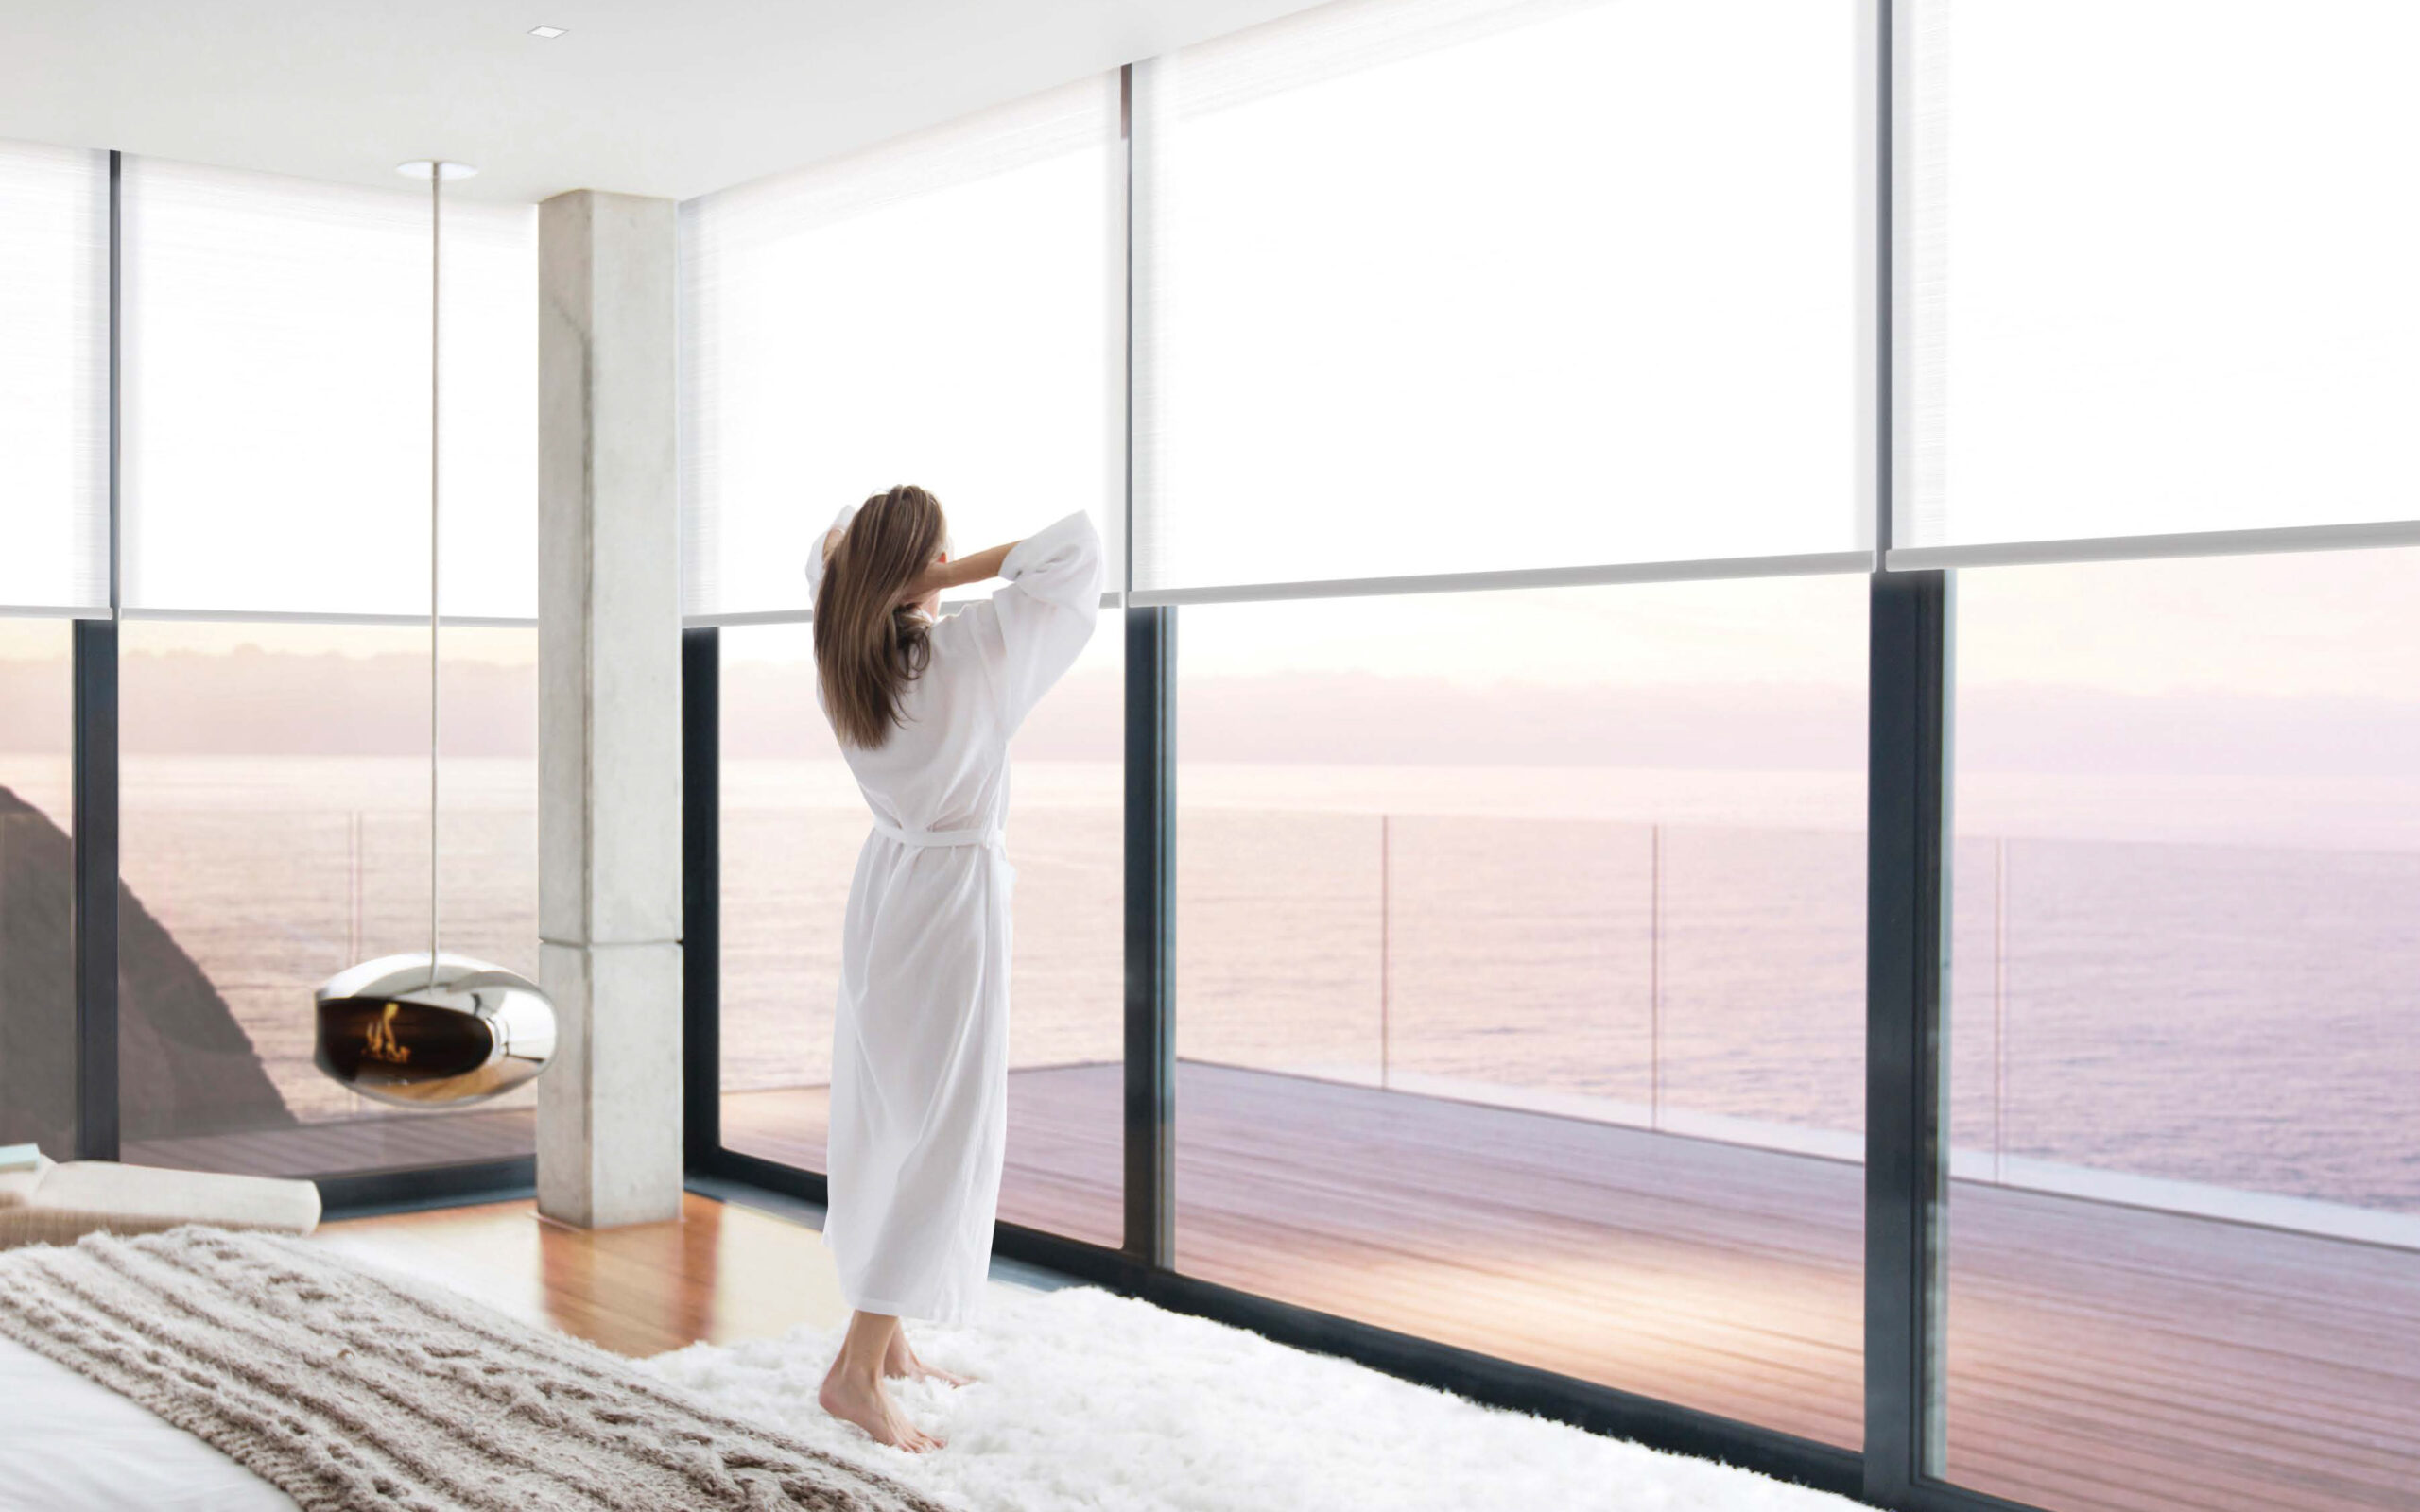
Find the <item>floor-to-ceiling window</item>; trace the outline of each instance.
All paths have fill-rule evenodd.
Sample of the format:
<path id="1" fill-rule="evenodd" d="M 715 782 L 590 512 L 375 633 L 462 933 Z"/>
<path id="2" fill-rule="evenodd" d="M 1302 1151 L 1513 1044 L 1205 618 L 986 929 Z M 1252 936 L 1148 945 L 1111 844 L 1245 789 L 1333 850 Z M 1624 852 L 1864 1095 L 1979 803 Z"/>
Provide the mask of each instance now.
<path id="1" fill-rule="evenodd" d="M 1838 1445 L 1860 1439 L 1865 566 L 1859 441 L 1855 7 L 1401 6 L 1333 5 L 1137 69 L 1137 591 L 1177 606 L 1175 1265 L 1184 1274 Z M 1489 589 L 1485 573 L 1552 569 L 1595 586 Z"/>
<path id="2" fill-rule="evenodd" d="M 529 207 L 449 203 L 444 225 L 442 646 L 430 646 L 430 200 L 424 191 L 344 187 L 128 158 L 122 182 L 122 622 L 118 648 L 122 901 L 120 1079 L 125 1155 L 153 1163 L 294 1174 L 345 1174 L 528 1155 L 533 1143 L 530 1093 L 451 1112 L 398 1114 L 326 1078 L 313 1065 L 313 988 L 349 963 L 428 947 L 433 837 L 444 946 L 535 973 L 535 222 Z M 431 837 L 432 670 L 441 672 L 441 815 Z"/>
<path id="3" fill-rule="evenodd" d="M 1942 1344 L 1928 1469 L 1939 1480 L 2066 1512 L 2144 1507 L 2349 1509 L 2402 1505 L 2420 1480 L 2420 552 L 2409 546 L 2420 491 L 2408 418 L 2420 399 L 2420 212 L 2397 184 L 2419 129 L 2420 11 L 2375 0 L 2301 6 L 1958 2 L 1908 7 L 1902 40 L 1906 467 L 1891 566 L 1951 568 L 1951 821 Z"/>
<path id="4" fill-rule="evenodd" d="M 0 142 L 0 1143 L 32 1142 L 57 1160 L 73 1156 L 75 1140 L 76 988 L 72 933 L 73 615 L 106 615 L 110 605 L 108 525 L 108 161 L 105 153 Z"/>
<path id="5" fill-rule="evenodd" d="M 719 624 L 720 1123 L 724 1148 L 808 1172 L 822 1170 L 842 910 L 868 815 L 817 702 L 803 568 L 838 510 L 897 483 L 917 482 L 941 497 L 959 553 L 1018 539 L 1074 510 L 1091 512 L 1114 549 L 1122 536 L 1122 191 L 1115 77 L 1074 85 L 822 166 L 711 196 L 683 207 L 684 605 L 692 624 Z M 1018 734 L 1009 846 L 1019 873 L 1004 1218 L 1111 1246 L 1121 1238 L 1122 643 L 1114 610 L 1081 661 Z"/>

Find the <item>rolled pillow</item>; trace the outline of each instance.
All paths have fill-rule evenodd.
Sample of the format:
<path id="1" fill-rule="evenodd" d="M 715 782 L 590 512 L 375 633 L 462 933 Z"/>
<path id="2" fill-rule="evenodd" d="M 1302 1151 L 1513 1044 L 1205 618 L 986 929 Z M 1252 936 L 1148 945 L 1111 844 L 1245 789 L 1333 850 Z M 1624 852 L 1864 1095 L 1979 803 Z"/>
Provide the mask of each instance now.
<path id="1" fill-rule="evenodd" d="M 56 1164 L 45 1156 L 38 1156 L 34 1167 L 0 1172 L 0 1210 L 18 1206 L 29 1200 L 44 1177 Z"/>

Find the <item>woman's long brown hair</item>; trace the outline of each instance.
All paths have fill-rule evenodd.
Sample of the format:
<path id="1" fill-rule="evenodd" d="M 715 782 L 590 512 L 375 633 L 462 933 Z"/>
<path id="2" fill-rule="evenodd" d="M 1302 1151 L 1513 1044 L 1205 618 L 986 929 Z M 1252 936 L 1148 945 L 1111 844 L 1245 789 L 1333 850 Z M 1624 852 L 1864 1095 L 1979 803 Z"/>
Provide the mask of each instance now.
<path id="1" fill-rule="evenodd" d="M 812 617 L 813 644 L 823 705 L 838 735 L 846 744 L 873 749 L 885 744 L 892 728 L 904 722 L 900 708 L 908 684 L 925 670 L 931 652 L 927 623 L 903 601 L 908 589 L 943 549 L 947 524 L 939 500 L 919 486 L 900 486 L 867 499 L 827 561 Z"/>

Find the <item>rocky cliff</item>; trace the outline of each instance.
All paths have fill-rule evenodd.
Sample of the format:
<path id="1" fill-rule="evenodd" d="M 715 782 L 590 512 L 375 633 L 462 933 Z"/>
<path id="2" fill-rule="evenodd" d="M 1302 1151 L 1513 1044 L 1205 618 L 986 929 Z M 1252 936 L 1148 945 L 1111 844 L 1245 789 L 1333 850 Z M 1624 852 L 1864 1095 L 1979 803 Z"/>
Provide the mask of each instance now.
<path id="1" fill-rule="evenodd" d="M 205 973 L 131 893 L 120 887 L 119 1037 L 122 1138 L 129 1141 L 290 1125 L 295 1123 L 245 1033 Z M 36 1141 L 56 1159 L 72 1153 L 75 1002 L 71 919 L 73 860 L 70 837 L 47 816 L 0 786 L 0 1143 Z"/>

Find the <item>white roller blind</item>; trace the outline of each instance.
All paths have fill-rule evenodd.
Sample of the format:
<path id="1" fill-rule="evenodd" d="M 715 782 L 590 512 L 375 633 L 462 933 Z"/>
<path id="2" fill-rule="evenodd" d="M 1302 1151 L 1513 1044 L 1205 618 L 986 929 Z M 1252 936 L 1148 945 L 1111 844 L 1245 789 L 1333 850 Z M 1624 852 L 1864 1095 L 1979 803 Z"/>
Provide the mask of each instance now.
<path id="1" fill-rule="evenodd" d="M 417 614 L 428 610 L 430 224 L 427 190 L 363 188 L 130 158 L 122 166 L 122 524 L 126 604 L 136 610 Z M 534 208 L 476 204 L 450 191 L 444 213 L 444 610 L 466 615 L 529 616 L 535 614 L 536 280 Z"/>
<path id="2" fill-rule="evenodd" d="M 1918 566 L 1994 559 L 1993 546 L 2420 520 L 2420 451 L 2411 440 L 2420 390 L 2420 200 L 2412 189 L 2420 131 L 2420 7 L 2399 0 L 1920 0 L 1903 38 L 1902 197 L 1905 464 L 1893 546 L 1929 549 Z"/>
<path id="3" fill-rule="evenodd" d="M 827 163 L 696 199 L 682 207 L 683 608 L 694 616 L 801 610 L 811 542 L 843 505 L 899 483 L 921 483 L 941 497 L 960 551 L 1020 537 L 1076 508 L 1093 510 L 1113 544 L 1120 538 L 1122 432 L 1112 423 L 1122 396 L 1119 250 L 1123 234 L 1115 78 L 1091 80 Z"/>
<path id="4" fill-rule="evenodd" d="M 1871 524 L 1860 478 L 1860 156 L 1858 7 L 1850 0 L 1747 0 L 1732 5 L 1347 0 L 1138 67 L 1135 583 L 1142 590 L 1871 551 Z"/>
<path id="5" fill-rule="evenodd" d="M 106 610 L 110 603 L 108 574 L 108 154 L 0 142 L 0 609 Z"/>
<path id="6" fill-rule="evenodd" d="M 449 190 L 443 231 L 442 539 L 444 611 L 455 614 L 534 618 L 537 612 L 538 319 L 537 210 L 534 205 L 488 205 L 452 198 Z"/>

